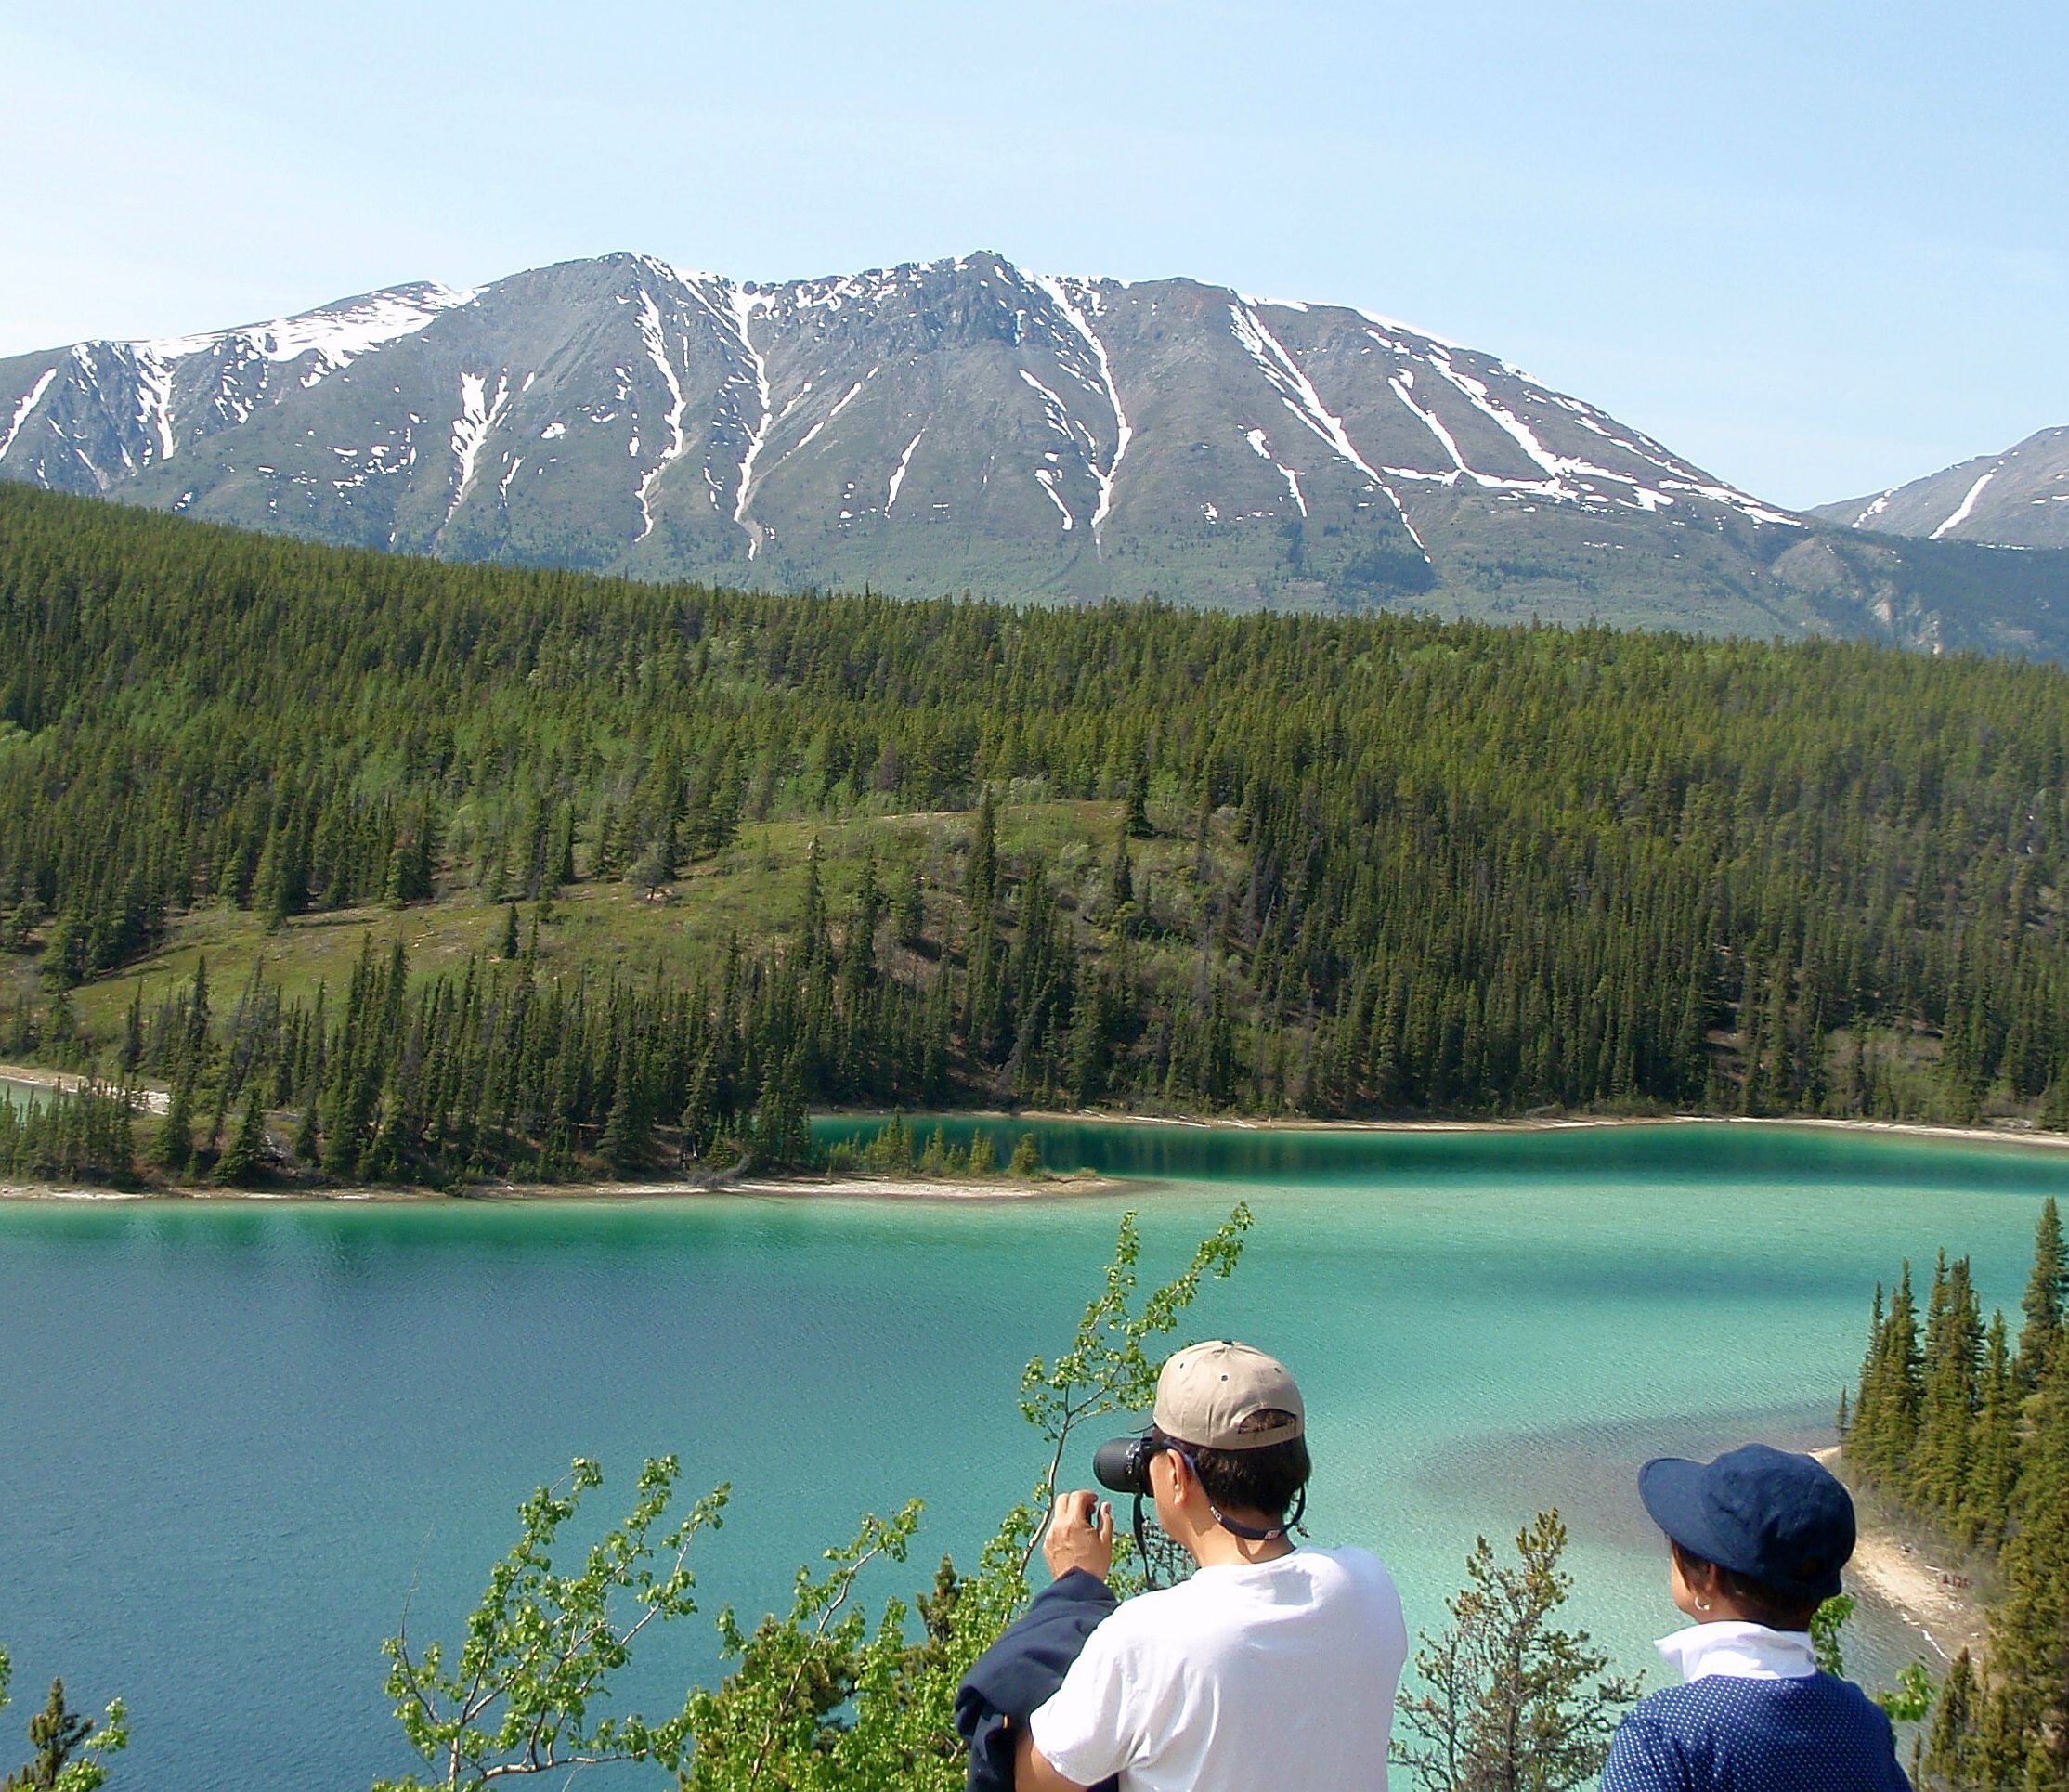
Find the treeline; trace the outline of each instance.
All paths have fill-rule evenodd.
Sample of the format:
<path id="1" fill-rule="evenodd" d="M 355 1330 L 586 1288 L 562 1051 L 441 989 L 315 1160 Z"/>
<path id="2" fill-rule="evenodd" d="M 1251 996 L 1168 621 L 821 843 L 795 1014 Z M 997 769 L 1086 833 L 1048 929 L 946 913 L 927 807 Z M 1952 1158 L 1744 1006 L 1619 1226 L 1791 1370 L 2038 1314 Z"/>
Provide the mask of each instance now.
<path id="1" fill-rule="evenodd" d="M 1939 1689 L 1920 1766 L 1924 1783 L 1949 1792 L 2060 1792 L 2069 1786 L 2069 1347 L 2063 1344 L 2069 1264 L 2056 1202 L 2049 1197 L 2043 1211 L 2016 1344 L 2000 1311 L 1984 1325 L 1966 1259 L 1937 1263 L 1921 1328 L 1907 1264 L 1887 1303 L 1877 1288 L 1868 1346 L 1856 1395 L 1840 1417 L 1845 1461 L 1859 1481 L 1995 1567 L 1987 1665 L 1961 1652 Z"/>
<path id="2" fill-rule="evenodd" d="M 121 1186 L 137 1180 L 136 1122 L 138 1098 L 134 1091 L 90 1083 L 38 1101 L 20 1100 L 0 1092 L 0 1176 L 36 1181 L 59 1180 Z"/>
<path id="3" fill-rule="evenodd" d="M 569 887 L 618 879 L 656 893 L 758 825 L 961 811 L 955 863 L 886 876 L 872 900 L 823 916 L 776 912 L 696 989 L 613 994 L 593 982 L 534 999 L 609 1009 L 612 1029 L 715 1028 L 727 976 L 813 1009 L 799 1070 L 807 1098 L 1161 1103 L 1342 1115 L 1606 1105 L 1971 1120 L 1997 1106 L 2069 1125 L 2069 979 L 2061 896 L 2069 819 L 2069 679 L 2052 667 L 1921 657 L 1837 642 L 1795 646 L 1382 618 L 1202 615 L 1152 604 L 1064 613 L 843 596 L 771 597 L 372 555 L 238 534 L 135 510 L 0 487 L 0 941 L 56 990 L 113 972 L 163 943 L 178 916 L 219 903 L 265 923 L 366 903 L 548 902 Z M 1071 803 L 1087 864 L 1005 851 L 975 815 L 990 792 L 1019 806 Z M 72 1038 L 46 994 L 0 1018 L 18 1048 L 86 1060 L 116 1042 Z M 489 1026 L 480 974 L 446 988 L 434 1029 Z"/>

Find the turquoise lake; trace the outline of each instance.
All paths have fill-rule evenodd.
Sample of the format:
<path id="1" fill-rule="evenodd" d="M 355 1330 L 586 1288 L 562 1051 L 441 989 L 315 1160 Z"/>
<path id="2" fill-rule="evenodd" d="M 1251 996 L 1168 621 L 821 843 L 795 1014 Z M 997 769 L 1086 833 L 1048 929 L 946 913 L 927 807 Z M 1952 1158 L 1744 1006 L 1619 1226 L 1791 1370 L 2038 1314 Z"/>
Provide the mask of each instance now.
<path id="1" fill-rule="evenodd" d="M 1984 1301 L 2016 1306 L 2042 1197 L 2069 1195 L 2069 1152 L 1722 1123 L 1510 1134 L 1300 1133 L 1059 1123 L 997 1127 L 1001 1146 L 1033 1129 L 1048 1162 L 1144 1179 L 1125 1196 L 967 1202 L 748 1198 L 505 1203 L 19 1202 L 0 1206 L 0 1636 L 16 1658 L 12 1735 L 59 1671 L 77 1705 L 127 1697 L 136 1738 L 121 1783 L 176 1792 L 263 1782 L 277 1792 L 333 1792 L 410 1766 L 383 1695 L 380 1646 L 410 1598 L 412 1636 L 449 1635 L 513 1533 L 516 1501 L 579 1453 L 603 1461 L 599 1515 L 618 1513 L 643 1455 L 677 1452 L 691 1490 L 730 1479 L 735 1501 L 697 1560 L 706 1613 L 782 1603 L 796 1565 L 849 1535 L 858 1513 L 924 1495 L 929 1513 L 917 1558 L 877 1591 L 919 1587 L 943 1550 L 966 1557 L 1037 1472 L 1039 1443 L 1016 1412 L 1021 1366 L 1061 1343 L 1107 1257 L 1121 1212 L 1141 1209 L 1148 1273 L 1168 1272 L 1239 1198 L 1257 1215 L 1242 1269 L 1203 1294 L 1181 1335 L 1242 1334 L 1286 1357 L 1307 1391 L 1317 1470 L 1308 1519 L 1315 1539 L 1367 1542 L 1395 1566 L 1413 1629 L 1436 1629 L 1476 1532 L 1506 1537 L 1541 1506 L 1558 1504 L 1574 1530 L 1572 1617 L 1658 1682 L 1649 1639 L 1674 1627 L 1659 1548 L 1631 1491 L 1637 1464 L 1659 1452 L 1706 1454 L 1753 1436 L 1805 1447 L 1828 1440 L 1837 1396 L 1857 1370 L 1871 1291 L 1907 1255 L 1924 1276 L 1938 1247 L 1971 1256 Z M 652 1712 L 715 1662 L 703 1615 L 648 1637 L 625 1689 Z M 1884 1676 L 1923 1645 L 1887 1615 L 1867 1614 L 1854 1646 L 1862 1678 Z"/>

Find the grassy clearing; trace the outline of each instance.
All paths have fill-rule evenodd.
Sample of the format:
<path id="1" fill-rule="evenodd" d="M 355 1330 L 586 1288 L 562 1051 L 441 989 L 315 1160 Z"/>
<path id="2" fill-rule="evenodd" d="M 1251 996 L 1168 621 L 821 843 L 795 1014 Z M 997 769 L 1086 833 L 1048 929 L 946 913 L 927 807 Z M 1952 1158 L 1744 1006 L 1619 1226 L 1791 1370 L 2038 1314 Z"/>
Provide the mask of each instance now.
<path id="1" fill-rule="evenodd" d="M 967 812 L 928 812 L 744 824 L 734 845 L 684 869 L 664 900 L 648 900 L 629 883 L 579 881 L 542 903 L 518 903 L 525 933 L 538 918 L 540 964 L 559 973 L 683 981 L 717 967 L 734 936 L 750 952 L 762 950 L 794 929 L 802 912 L 806 861 L 813 839 L 820 841 L 823 888 L 837 925 L 873 851 L 887 891 L 917 863 L 927 890 L 927 935 L 943 945 L 960 934 L 961 864 L 974 817 Z M 504 935 L 504 906 L 464 888 L 399 910 L 375 905 L 295 916 L 270 931 L 254 913 L 215 905 L 178 917 L 163 950 L 116 974 L 72 992 L 81 1030 L 97 1042 L 114 1040 L 139 988 L 147 1012 L 205 960 L 220 1002 L 246 980 L 257 960 L 290 1000 L 312 998 L 319 983 L 342 991 L 368 934 L 381 946 L 400 938 L 418 975 L 450 969 L 472 953 L 496 953 Z M 1120 825 L 1118 803 L 1040 800 L 1003 805 L 997 812 L 1001 857 L 1009 867 L 1043 866 L 1063 906 L 1084 913 L 1101 901 Z M 1169 838 L 1129 843 L 1139 882 L 1149 877 L 1157 911 L 1174 932 L 1189 928 L 1196 915 L 1189 896 L 1196 848 L 1190 839 Z M 33 990 L 33 960 L 12 965 L 24 994 Z M 1217 845 L 1217 868 L 1230 856 Z"/>

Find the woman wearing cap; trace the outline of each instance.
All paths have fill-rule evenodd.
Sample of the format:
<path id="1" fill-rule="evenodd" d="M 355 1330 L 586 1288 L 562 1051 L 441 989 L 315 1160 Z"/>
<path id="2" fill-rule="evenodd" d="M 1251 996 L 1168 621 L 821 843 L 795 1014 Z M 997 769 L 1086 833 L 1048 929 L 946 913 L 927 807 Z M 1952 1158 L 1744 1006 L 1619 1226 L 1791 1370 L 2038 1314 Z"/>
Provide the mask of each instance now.
<path id="1" fill-rule="evenodd" d="M 1908 1792 L 1888 1717 L 1854 1684 L 1818 1670 L 1809 1627 L 1820 1604 L 1841 1591 L 1841 1568 L 1854 1549 L 1855 1525 L 1852 1500 L 1835 1476 L 1811 1459 L 1754 1443 L 1704 1463 L 1672 1458 L 1648 1462 L 1639 1475 L 1640 1498 L 1669 1540 L 1672 1598 L 1692 1623 L 1656 1645 L 1686 1682 L 1652 1694 L 1632 1709 L 1614 1736 L 1602 1783 L 1603 1792 Z"/>

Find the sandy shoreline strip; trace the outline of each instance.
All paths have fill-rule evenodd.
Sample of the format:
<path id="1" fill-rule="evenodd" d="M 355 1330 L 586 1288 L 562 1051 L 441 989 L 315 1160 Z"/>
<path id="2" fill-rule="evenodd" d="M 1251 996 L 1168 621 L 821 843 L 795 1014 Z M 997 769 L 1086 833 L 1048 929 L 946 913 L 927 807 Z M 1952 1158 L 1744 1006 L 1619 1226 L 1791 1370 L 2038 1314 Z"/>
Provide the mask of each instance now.
<path id="1" fill-rule="evenodd" d="M 2049 1133 L 2025 1123 L 1974 1126 L 1814 1116 L 1760 1116 L 1683 1113 L 1642 1115 L 1533 1114 L 1496 1119 L 1326 1120 L 1131 1113 L 1095 1110 L 1068 1110 L 967 1109 L 927 1113 L 923 1118 L 1008 1123 L 1030 1122 L 1109 1124 L 1206 1131 L 1428 1135 L 1455 1134 L 1509 1134 L 1711 1125 L 1828 1131 L 2069 1149 L 2069 1133 Z M 86 1081 L 82 1074 L 0 1062 L 0 1080 L 28 1084 L 70 1093 Z M 170 1098 L 163 1089 L 139 1088 L 143 1105 L 151 1112 L 163 1114 Z M 879 1110 L 832 1110 L 820 1117 L 861 1121 L 889 1117 Z M 704 1184 L 684 1184 L 677 1192 L 709 1192 Z"/>
<path id="2" fill-rule="evenodd" d="M 1289 1118 L 1197 1117 L 1116 1113 L 1095 1110 L 971 1110 L 952 1113 L 949 1118 L 1007 1122 L 1095 1123 L 1205 1131 L 1347 1133 L 1351 1134 L 1506 1134 L 1719 1125 L 1831 1131 L 2069 1149 L 2069 1133 L 2049 1133 L 2027 1125 L 1971 1126 L 1811 1116 L 1756 1116 L 1685 1113 L 1656 1115 L 1542 1115 L 1477 1120 L 1445 1119 L 1329 1121 Z"/>
<path id="3" fill-rule="evenodd" d="M 735 1200 L 740 1199 L 825 1200 L 851 1199 L 956 1202 L 1072 1199 L 1119 1193 L 1153 1194 L 1163 1185 L 1150 1178 L 1120 1178 L 1084 1173 L 1030 1178 L 956 1179 L 905 1175 L 723 1175 L 670 1181 L 476 1184 L 458 1193 L 416 1188 L 373 1187 L 238 1188 L 207 1184 L 129 1190 L 53 1183 L 0 1184 L 0 1200 L 110 1202 L 161 1201 L 172 1202 L 219 1201 L 284 1204 L 345 1201 L 384 1204 L 471 1201 L 486 1203 L 550 1201 Z"/>
<path id="4" fill-rule="evenodd" d="M 45 1088 L 60 1095 L 73 1094 L 86 1086 L 90 1079 L 82 1073 L 55 1071 L 39 1067 L 0 1063 L 0 1081 Z M 162 1115 L 168 1109 L 170 1097 L 165 1091 L 139 1087 L 136 1091 L 141 1110 Z"/>
<path id="5" fill-rule="evenodd" d="M 929 1178 L 914 1175 L 710 1175 L 675 1180 L 537 1184 L 498 1182 L 470 1186 L 461 1197 L 417 1188 L 288 1188 L 243 1190 L 208 1185 L 129 1191 L 43 1183 L 0 1184 L 0 1199 L 108 1201 L 172 1200 L 423 1201 L 463 1198 L 483 1200 L 709 1198 L 723 1197 L 889 1199 L 964 1201 L 1154 1193 L 1164 1185 L 1156 1178 L 1048 1172 L 1041 1180 Z M 2069 1136 L 2020 1127 L 1964 1127 L 1910 1123 L 1819 1118 L 1684 1114 L 1651 1116 L 1537 1116 L 1493 1120 L 1321 1121 L 1133 1114 L 1099 1111 L 964 1110 L 940 1116 L 953 1120 L 1012 1123 L 1034 1121 L 1243 1132 L 1294 1132 L 1397 1135 L 1520 1134 L 1700 1125 L 1735 1125 L 2069 1149 Z M 85 1079 L 36 1067 L 0 1064 L 0 1078 L 68 1092 Z M 167 1096 L 145 1090 L 142 1100 L 150 1111 L 163 1112 Z M 868 1120 L 879 1115 L 860 1110 L 829 1117 Z"/>
<path id="6" fill-rule="evenodd" d="M 1957 1570 L 1934 1564 L 1896 1531 L 1860 1510 L 1860 1531 L 1847 1572 L 1849 1579 L 1896 1613 L 1922 1636 L 1944 1665 L 1966 1647 L 1978 1663 L 1987 1656 L 1987 1621 L 1975 1590 Z M 1841 1451 L 1835 1446 L 1811 1452 L 1820 1461 L 1835 1467 Z"/>

